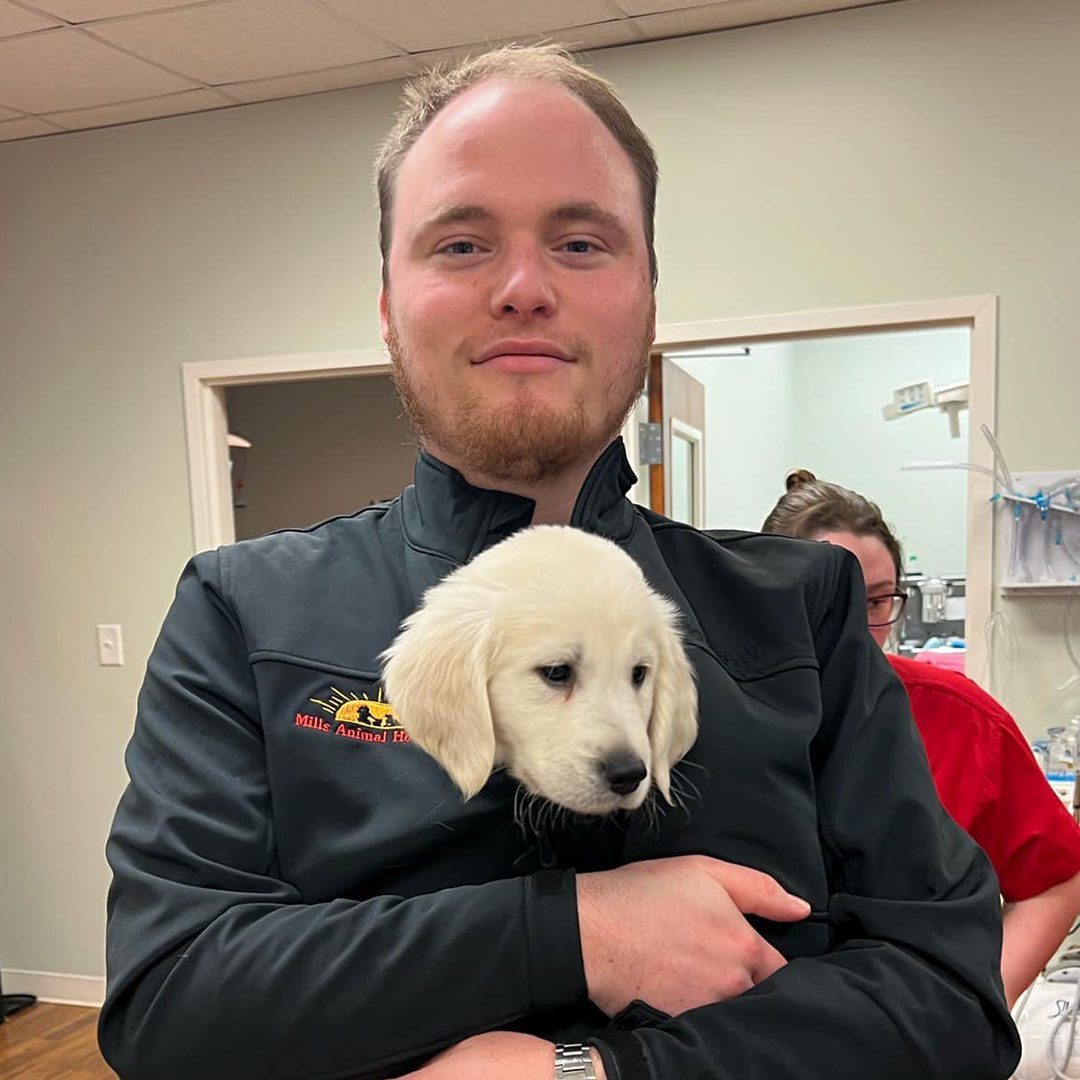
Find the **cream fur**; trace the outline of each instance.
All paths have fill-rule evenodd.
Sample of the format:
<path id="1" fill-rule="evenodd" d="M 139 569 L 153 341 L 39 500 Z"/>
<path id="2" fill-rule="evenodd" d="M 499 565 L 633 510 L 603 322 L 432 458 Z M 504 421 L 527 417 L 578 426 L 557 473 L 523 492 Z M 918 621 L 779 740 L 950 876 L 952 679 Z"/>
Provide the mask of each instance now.
<path id="1" fill-rule="evenodd" d="M 467 799 L 479 792 L 496 766 L 504 765 L 529 791 L 577 812 L 599 814 L 641 806 L 653 784 L 670 803 L 670 769 L 691 747 L 697 735 L 697 697 L 691 669 L 681 645 L 676 608 L 649 588 L 637 564 L 612 542 L 567 526 L 539 526 L 526 529 L 475 558 L 430 590 L 383 657 L 385 694 L 412 740 L 438 760 Z M 611 789 L 603 768 L 617 757 L 640 758 L 648 772 L 634 790 L 620 795 Z M 568 664 L 574 673 L 570 683 L 553 686 L 539 671 Z M 638 664 L 647 670 L 638 687 L 631 675 Z"/>

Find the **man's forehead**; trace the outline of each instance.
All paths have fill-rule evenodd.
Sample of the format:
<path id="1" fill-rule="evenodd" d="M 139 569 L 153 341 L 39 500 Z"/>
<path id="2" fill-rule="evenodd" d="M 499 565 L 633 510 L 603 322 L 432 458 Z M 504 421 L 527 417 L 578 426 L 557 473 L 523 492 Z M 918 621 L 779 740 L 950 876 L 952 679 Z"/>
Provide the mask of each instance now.
<path id="1" fill-rule="evenodd" d="M 402 211 L 407 207 L 428 222 L 447 212 L 477 220 L 481 211 L 494 215 L 499 205 L 507 205 L 519 194 L 545 187 L 541 214 L 566 216 L 564 207 L 594 202 L 610 215 L 620 211 L 622 202 L 638 203 L 637 177 L 628 154 L 587 105 L 561 86 L 520 80 L 489 80 L 465 91 L 440 112 L 405 155 L 397 177 L 397 200 Z"/>
<path id="2" fill-rule="evenodd" d="M 484 80 L 461 92 L 446 104 L 432 120 L 418 142 L 428 135 L 445 133 L 459 136 L 475 125 L 485 128 L 503 121 L 512 123 L 521 120 L 524 112 L 557 115 L 563 123 L 574 122 L 587 126 L 602 124 L 587 104 L 568 89 L 555 83 L 531 79 L 497 77 Z"/>
<path id="3" fill-rule="evenodd" d="M 418 170 L 435 176 L 503 160 L 504 164 L 545 158 L 559 154 L 575 165 L 591 161 L 599 168 L 633 169 L 628 155 L 589 106 L 563 87 L 531 80 L 487 80 L 459 94 L 437 114 L 403 158 L 398 177 Z"/>

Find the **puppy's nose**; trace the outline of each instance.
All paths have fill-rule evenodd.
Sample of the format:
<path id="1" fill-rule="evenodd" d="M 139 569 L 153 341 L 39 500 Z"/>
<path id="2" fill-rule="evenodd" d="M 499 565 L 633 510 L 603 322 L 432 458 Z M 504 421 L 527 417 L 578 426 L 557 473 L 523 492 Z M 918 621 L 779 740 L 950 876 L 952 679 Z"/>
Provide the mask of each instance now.
<path id="1" fill-rule="evenodd" d="M 647 774 L 646 766 L 641 759 L 631 754 L 624 754 L 612 757 L 601 763 L 601 770 L 611 790 L 620 795 L 627 795 L 635 790 Z"/>

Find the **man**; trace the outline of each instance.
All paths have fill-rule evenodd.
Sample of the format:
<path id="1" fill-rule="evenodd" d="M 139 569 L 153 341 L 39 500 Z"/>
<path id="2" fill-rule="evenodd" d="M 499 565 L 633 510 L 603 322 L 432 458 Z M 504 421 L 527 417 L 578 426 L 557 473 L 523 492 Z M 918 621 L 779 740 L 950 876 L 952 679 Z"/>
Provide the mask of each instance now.
<path id="1" fill-rule="evenodd" d="M 598 1076 L 618 1080 L 880 1077 L 884 1080 L 989 1080 L 1010 1075 L 1018 1050 L 996 971 L 1001 929 L 995 880 L 980 852 L 941 810 L 900 689 L 867 635 L 858 566 L 837 548 L 745 535 L 706 536 L 632 507 L 623 496 L 632 478 L 616 433 L 640 389 L 654 326 L 652 223 L 656 173 L 650 147 L 606 84 L 552 49 L 493 53 L 448 75 L 420 81 L 379 159 L 384 283 L 379 308 L 401 395 L 423 444 L 416 484 L 389 506 L 196 557 L 185 572 L 149 666 L 127 764 L 132 775 L 110 838 L 109 995 L 101 1017 L 101 1046 L 123 1080 L 352 1077 L 445 1080 Z M 428 587 L 468 558 L 530 522 L 568 522 L 617 540 L 682 610 L 701 700 L 699 737 L 684 766 L 697 789 L 685 814 L 584 821 L 528 835 L 512 821 L 513 782 L 501 773 L 465 805 L 436 765 L 391 728 L 362 722 L 380 700 L 377 658 Z"/>

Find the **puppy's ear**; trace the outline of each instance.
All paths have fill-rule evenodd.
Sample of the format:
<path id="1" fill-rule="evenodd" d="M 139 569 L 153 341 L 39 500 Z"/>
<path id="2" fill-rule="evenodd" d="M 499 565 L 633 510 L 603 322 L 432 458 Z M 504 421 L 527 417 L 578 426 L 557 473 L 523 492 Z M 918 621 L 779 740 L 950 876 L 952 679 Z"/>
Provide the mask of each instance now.
<path id="1" fill-rule="evenodd" d="M 655 678 L 652 709 L 648 730 L 654 781 L 664 798 L 671 804 L 670 783 L 670 770 L 689 750 L 697 738 L 697 694 L 692 668 L 685 654 L 678 629 L 678 613 L 669 602 L 664 601 L 664 616 L 659 643 L 659 656 Z"/>
<path id="2" fill-rule="evenodd" d="M 400 723 L 413 741 L 439 762 L 467 800 L 481 791 L 494 768 L 496 743 L 487 689 L 492 644 L 490 636 L 475 607 L 465 608 L 455 582 L 447 580 L 429 592 L 422 607 L 406 620 L 396 640 L 382 655 L 385 693 Z"/>

